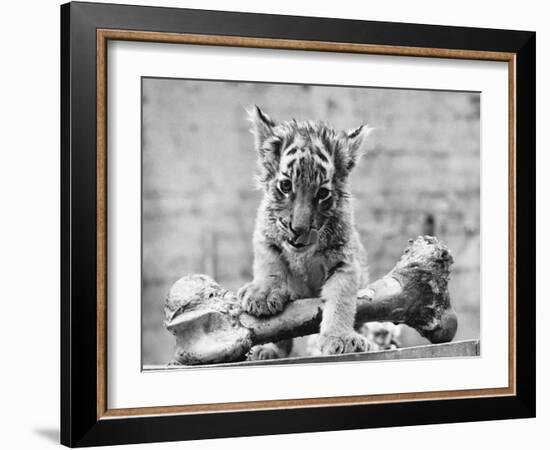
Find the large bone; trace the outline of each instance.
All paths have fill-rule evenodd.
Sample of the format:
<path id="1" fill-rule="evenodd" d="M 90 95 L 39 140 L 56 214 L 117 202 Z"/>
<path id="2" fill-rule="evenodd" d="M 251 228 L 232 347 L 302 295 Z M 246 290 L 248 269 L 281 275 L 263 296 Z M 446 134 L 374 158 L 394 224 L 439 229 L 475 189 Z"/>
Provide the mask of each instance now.
<path id="1" fill-rule="evenodd" d="M 317 333 L 322 316 L 323 302 L 320 298 L 303 299 L 289 303 L 281 314 L 267 318 L 256 318 L 244 312 L 235 294 L 223 288 L 207 275 L 187 275 L 178 280 L 171 288 L 165 302 L 165 326 L 176 338 L 175 364 L 209 364 L 243 360 L 253 345 Z M 447 342 L 453 339 L 457 328 L 457 317 L 451 306 L 448 290 L 448 282 L 453 259 L 447 247 L 434 237 L 422 236 L 410 241 L 408 247 L 394 268 L 386 275 L 358 293 L 356 324 L 372 321 L 386 321 L 408 324 L 433 343 Z"/>

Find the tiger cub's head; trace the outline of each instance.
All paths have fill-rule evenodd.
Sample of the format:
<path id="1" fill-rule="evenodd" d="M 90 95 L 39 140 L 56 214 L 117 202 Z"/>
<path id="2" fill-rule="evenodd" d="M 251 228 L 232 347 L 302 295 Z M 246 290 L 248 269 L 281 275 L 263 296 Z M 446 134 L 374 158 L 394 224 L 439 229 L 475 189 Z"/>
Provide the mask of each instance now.
<path id="1" fill-rule="evenodd" d="M 362 144 L 370 130 L 366 125 L 347 131 L 337 131 L 325 123 L 316 121 L 295 121 L 276 122 L 256 106 L 250 113 L 256 149 L 258 153 L 260 171 L 258 180 L 264 191 L 264 202 L 270 234 L 284 248 L 292 252 L 304 252 L 317 246 L 320 242 L 331 238 L 330 234 L 338 231 L 340 221 L 349 219 L 349 174 L 356 165 L 361 154 Z"/>

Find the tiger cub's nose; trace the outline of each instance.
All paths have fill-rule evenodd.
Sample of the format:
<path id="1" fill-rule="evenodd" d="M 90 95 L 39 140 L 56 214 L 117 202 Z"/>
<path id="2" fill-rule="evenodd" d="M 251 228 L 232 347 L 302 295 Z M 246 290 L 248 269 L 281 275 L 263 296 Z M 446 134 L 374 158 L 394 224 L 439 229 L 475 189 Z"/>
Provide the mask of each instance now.
<path id="1" fill-rule="evenodd" d="M 309 240 L 309 227 L 303 226 L 292 226 L 290 223 L 289 227 L 291 231 L 293 234 L 293 242 L 296 244 L 307 244 Z"/>

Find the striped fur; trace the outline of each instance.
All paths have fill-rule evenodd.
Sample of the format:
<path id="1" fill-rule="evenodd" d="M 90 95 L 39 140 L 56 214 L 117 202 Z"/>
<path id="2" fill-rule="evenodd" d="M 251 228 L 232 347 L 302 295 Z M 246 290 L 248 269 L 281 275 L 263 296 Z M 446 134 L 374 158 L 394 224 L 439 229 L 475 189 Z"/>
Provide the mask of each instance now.
<path id="1" fill-rule="evenodd" d="M 262 316 L 275 314 L 281 311 L 288 300 L 312 296 L 322 296 L 326 303 L 320 338 L 321 352 L 329 354 L 364 350 L 367 344 L 353 329 L 357 290 L 368 282 L 366 255 L 355 228 L 349 181 L 349 174 L 359 159 L 363 142 L 369 131 L 368 127 L 361 127 L 345 132 L 336 130 L 323 122 L 293 120 L 277 123 L 256 106 L 250 114 L 259 164 L 258 182 L 265 194 L 258 211 L 254 235 L 254 280 L 238 291 L 244 306 L 251 314 Z"/>

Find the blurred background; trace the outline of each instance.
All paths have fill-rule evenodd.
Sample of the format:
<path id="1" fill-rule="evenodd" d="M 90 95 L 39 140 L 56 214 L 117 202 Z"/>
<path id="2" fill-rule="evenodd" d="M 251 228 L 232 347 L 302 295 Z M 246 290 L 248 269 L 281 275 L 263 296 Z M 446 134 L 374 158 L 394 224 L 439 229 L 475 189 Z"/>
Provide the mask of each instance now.
<path id="1" fill-rule="evenodd" d="M 173 357 L 174 337 L 163 328 L 163 300 L 172 283 L 186 273 L 207 273 L 228 289 L 235 290 L 252 278 L 252 234 L 256 210 L 262 194 L 254 186 L 256 156 L 245 110 L 256 103 L 275 120 L 310 119 L 327 121 L 336 128 L 347 129 L 366 123 L 375 128 L 367 145 L 368 152 L 352 175 L 356 222 L 369 256 L 371 279 L 376 279 L 392 269 L 410 239 L 422 234 L 436 235 L 449 246 L 455 258 L 450 285 L 451 299 L 460 320 L 456 340 L 479 338 L 480 332 L 480 113 L 480 95 L 475 93 L 369 88 L 360 88 L 143 78 L 142 155 L 142 236 L 142 364 L 165 364 Z M 404 326 L 400 339 L 403 347 L 428 343 L 416 331 Z"/>

